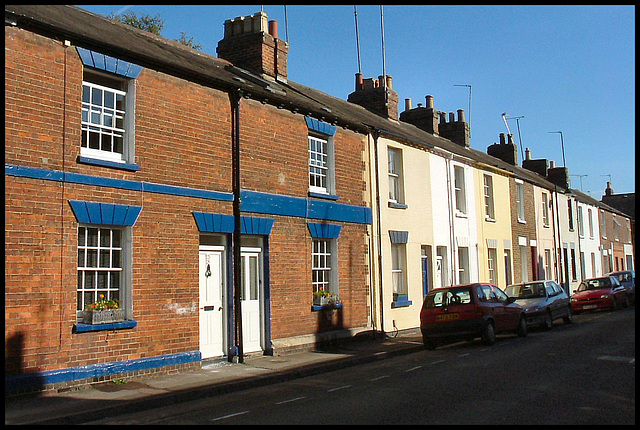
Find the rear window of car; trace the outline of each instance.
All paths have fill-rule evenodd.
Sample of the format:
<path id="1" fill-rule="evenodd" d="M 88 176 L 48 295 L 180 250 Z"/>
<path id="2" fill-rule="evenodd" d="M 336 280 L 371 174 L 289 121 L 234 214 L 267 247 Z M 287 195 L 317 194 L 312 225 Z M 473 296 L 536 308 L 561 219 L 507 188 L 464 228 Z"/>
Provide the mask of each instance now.
<path id="1" fill-rule="evenodd" d="M 434 308 L 453 305 L 464 304 L 468 304 L 472 303 L 471 294 L 471 288 L 462 288 L 460 289 L 445 289 L 432 291 L 427 296 L 424 303 L 424 308 Z"/>

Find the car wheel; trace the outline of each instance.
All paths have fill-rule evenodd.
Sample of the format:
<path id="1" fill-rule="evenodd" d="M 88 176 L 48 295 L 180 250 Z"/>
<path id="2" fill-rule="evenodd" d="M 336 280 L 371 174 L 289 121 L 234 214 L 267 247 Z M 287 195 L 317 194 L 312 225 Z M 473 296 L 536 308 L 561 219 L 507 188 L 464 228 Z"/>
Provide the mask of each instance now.
<path id="1" fill-rule="evenodd" d="M 564 317 L 563 318 L 564 323 L 567 324 L 571 324 L 572 322 L 572 310 L 570 306 L 569 306 L 567 311 L 567 315 Z"/>
<path id="2" fill-rule="evenodd" d="M 493 345 L 495 342 L 495 330 L 492 322 L 488 321 L 487 321 L 483 329 L 482 336 L 482 342 L 486 345 Z"/>
<path id="3" fill-rule="evenodd" d="M 553 319 L 550 310 L 547 310 L 545 316 L 545 320 L 543 324 L 543 328 L 546 330 L 551 330 L 553 326 Z"/>
<path id="4" fill-rule="evenodd" d="M 517 331 L 517 335 L 521 337 L 525 337 L 526 336 L 528 332 L 528 328 L 525 317 L 521 315 L 519 322 Z"/>
<path id="5" fill-rule="evenodd" d="M 436 342 L 435 340 L 425 336 L 423 336 L 423 344 L 425 349 L 428 350 L 434 350 L 436 347 Z"/>

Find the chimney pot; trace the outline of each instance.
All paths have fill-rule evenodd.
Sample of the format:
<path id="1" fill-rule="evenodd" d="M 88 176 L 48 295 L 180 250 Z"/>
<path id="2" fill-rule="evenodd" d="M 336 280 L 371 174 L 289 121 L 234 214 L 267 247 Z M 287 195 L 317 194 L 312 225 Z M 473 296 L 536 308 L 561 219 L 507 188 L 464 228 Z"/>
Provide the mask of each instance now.
<path id="1" fill-rule="evenodd" d="M 458 121 L 461 122 L 465 122 L 465 118 L 464 111 L 463 109 L 459 109 L 457 110 L 458 116 Z"/>
<path id="2" fill-rule="evenodd" d="M 363 74 L 361 73 L 356 73 L 355 76 L 356 77 L 355 90 L 357 91 L 364 88 Z"/>
<path id="3" fill-rule="evenodd" d="M 408 111 L 412 109 L 412 102 L 411 98 L 405 98 L 405 111 Z"/>
<path id="4" fill-rule="evenodd" d="M 272 20 L 268 22 L 269 35 L 270 34 L 274 39 L 278 39 L 278 23 L 276 20 Z"/>
<path id="5" fill-rule="evenodd" d="M 548 163 L 550 163 L 549 166 L 551 168 L 553 168 L 557 167 L 555 165 L 555 161 L 552 160 Z"/>
<path id="6" fill-rule="evenodd" d="M 426 108 L 430 108 L 432 109 L 434 108 L 434 104 L 433 97 L 432 95 L 428 95 L 424 98 L 426 98 Z"/>
<path id="7" fill-rule="evenodd" d="M 529 148 L 526 148 L 525 151 L 525 159 L 527 160 L 531 160 L 531 152 Z"/>
<path id="8" fill-rule="evenodd" d="M 453 123 L 454 121 L 455 123 L 455 114 L 452 112 L 450 112 L 449 115 L 449 122 Z"/>
<path id="9" fill-rule="evenodd" d="M 500 144 L 503 145 L 505 144 L 505 133 L 501 133 L 499 134 L 500 138 Z"/>

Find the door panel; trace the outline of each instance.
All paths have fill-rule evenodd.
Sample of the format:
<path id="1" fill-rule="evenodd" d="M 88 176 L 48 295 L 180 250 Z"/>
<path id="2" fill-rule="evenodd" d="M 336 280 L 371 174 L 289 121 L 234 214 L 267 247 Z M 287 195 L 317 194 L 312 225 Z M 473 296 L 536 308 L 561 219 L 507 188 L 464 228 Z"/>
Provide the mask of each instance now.
<path id="1" fill-rule="evenodd" d="M 242 302 L 243 352 L 253 352 L 262 350 L 261 342 L 262 338 L 261 313 L 261 275 L 260 252 L 242 252 L 241 259 L 242 263 L 241 267 L 242 275 L 241 298 Z"/>
<path id="2" fill-rule="evenodd" d="M 199 253 L 199 287 L 200 291 L 199 304 L 200 349 L 203 359 L 213 357 L 224 355 L 224 329 L 223 322 L 224 318 L 223 303 L 223 250 L 201 250 Z"/>

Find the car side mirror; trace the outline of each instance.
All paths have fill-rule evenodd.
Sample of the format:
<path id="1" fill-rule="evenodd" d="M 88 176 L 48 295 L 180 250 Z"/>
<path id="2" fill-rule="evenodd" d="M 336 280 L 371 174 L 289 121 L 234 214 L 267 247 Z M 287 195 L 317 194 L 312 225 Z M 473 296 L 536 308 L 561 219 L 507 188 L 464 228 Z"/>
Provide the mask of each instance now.
<path id="1" fill-rule="evenodd" d="M 513 297 L 511 296 L 507 298 L 506 303 L 506 304 L 510 304 L 515 302 L 516 301 L 516 297 Z"/>

